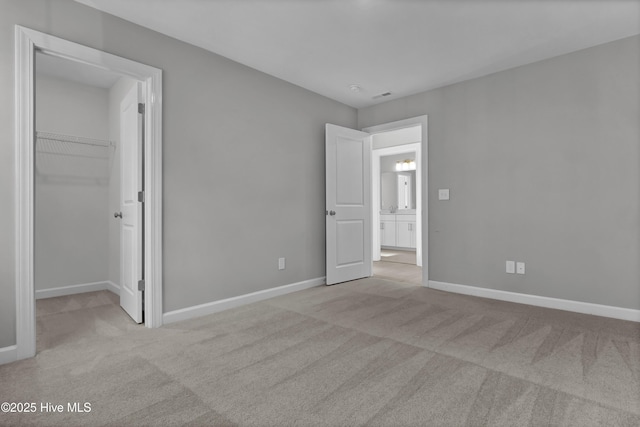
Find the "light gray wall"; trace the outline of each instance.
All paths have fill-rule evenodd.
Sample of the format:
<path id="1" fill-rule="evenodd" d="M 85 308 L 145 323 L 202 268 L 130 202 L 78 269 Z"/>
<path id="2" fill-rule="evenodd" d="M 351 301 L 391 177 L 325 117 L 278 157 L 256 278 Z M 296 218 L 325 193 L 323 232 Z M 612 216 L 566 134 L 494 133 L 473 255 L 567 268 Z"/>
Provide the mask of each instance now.
<path id="1" fill-rule="evenodd" d="M 636 309 L 640 309 L 640 230 L 639 226 L 640 164 L 639 86 L 640 37 L 636 36 L 480 78 L 359 110 L 359 128 L 425 114 L 429 114 L 429 263 L 431 280 Z M 526 276 L 505 274 L 505 260 L 526 261 Z M 437 188 L 450 188 L 451 201 L 437 201 Z"/>
<path id="2" fill-rule="evenodd" d="M 325 276 L 324 126 L 327 122 L 354 128 L 357 124 L 357 110 L 211 53 L 68 0 L 3 0 L 0 16 L 0 100 L 0 200 L 8 201 L 0 214 L 0 258 L 0 348 L 15 344 L 14 241 L 14 160 L 13 135 L 14 105 L 14 25 L 19 24 L 163 69 L 164 233 L 164 312 L 319 277 Z M 287 257 L 287 270 L 277 271 L 277 257 Z"/>
<path id="3" fill-rule="evenodd" d="M 107 172 L 108 160 L 101 158 L 108 153 L 105 149 L 66 143 L 49 144 L 45 142 L 36 145 L 35 204 L 35 287 L 39 290 L 107 280 L 107 245 L 108 215 L 107 206 L 108 182 L 100 168 Z M 106 89 L 92 87 L 44 75 L 36 75 L 36 130 L 60 134 L 108 140 L 108 93 Z"/>
<path id="4" fill-rule="evenodd" d="M 136 81 L 127 77 L 122 77 L 109 89 L 109 130 L 110 140 L 114 142 L 115 146 L 114 161 L 110 173 L 108 204 L 108 212 L 120 212 L 120 113 L 120 104 L 133 85 Z M 110 216 L 108 235 L 108 280 L 118 285 L 120 284 L 120 222 L 112 216 Z"/>

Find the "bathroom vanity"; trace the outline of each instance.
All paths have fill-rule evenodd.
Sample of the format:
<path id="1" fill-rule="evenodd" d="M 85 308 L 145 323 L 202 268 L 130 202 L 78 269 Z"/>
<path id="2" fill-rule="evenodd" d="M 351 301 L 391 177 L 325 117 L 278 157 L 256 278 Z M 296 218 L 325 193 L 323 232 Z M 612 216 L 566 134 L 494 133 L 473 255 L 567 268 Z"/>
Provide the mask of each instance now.
<path id="1" fill-rule="evenodd" d="M 381 213 L 380 218 L 380 232 L 381 246 L 387 248 L 393 248 L 416 249 L 416 215 L 415 210 L 409 209 L 407 210 L 399 210 L 394 213 Z"/>

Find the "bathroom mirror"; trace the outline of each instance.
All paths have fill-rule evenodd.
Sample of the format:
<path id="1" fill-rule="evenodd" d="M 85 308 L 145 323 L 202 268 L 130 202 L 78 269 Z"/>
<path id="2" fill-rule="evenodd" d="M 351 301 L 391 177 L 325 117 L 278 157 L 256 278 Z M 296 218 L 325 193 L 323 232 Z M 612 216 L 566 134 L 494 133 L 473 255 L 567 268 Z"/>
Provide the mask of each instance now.
<path id="1" fill-rule="evenodd" d="M 393 210 L 397 204 L 397 191 L 396 176 L 397 176 L 395 172 L 382 172 L 381 175 L 381 187 L 380 185 L 381 195 L 380 199 L 381 201 L 381 210 Z"/>
<path id="2" fill-rule="evenodd" d="M 415 209 L 416 193 L 416 170 L 407 170 L 415 166 L 414 153 L 405 153 L 380 157 L 380 209 L 384 212 L 395 212 L 400 210 Z"/>
<path id="3" fill-rule="evenodd" d="M 393 211 L 407 209 L 415 209 L 415 171 L 409 171 L 405 172 L 381 172 L 381 183 L 380 187 L 381 193 L 381 210 L 386 211 Z"/>

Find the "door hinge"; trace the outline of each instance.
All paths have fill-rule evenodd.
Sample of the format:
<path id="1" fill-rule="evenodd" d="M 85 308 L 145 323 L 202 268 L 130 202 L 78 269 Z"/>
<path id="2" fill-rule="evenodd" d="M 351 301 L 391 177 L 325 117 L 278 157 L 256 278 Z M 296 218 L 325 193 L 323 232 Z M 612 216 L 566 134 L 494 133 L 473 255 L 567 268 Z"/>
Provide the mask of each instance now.
<path id="1" fill-rule="evenodd" d="M 138 283 L 138 291 L 144 291 L 145 289 L 145 280 L 139 280 Z"/>
<path id="2" fill-rule="evenodd" d="M 139 103 L 138 106 L 138 113 L 140 114 L 144 114 L 145 112 L 145 104 L 143 103 Z"/>
<path id="3" fill-rule="evenodd" d="M 145 200 L 144 191 L 139 191 L 138 194 L 138 202 L 144 203 Z"/>

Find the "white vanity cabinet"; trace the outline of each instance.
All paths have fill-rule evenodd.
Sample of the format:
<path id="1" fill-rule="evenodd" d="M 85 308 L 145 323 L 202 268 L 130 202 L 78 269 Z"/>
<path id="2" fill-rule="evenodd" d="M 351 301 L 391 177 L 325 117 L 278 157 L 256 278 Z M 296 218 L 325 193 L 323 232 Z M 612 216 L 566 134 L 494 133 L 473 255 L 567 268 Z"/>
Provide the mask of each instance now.
<path id="1" fill-rule="evenodd" d="M 415 225 L 416 227 L 415 215 L 396 215 L 396 246 L 400 247 L 415 248 L 416 246 L 416 238 Z"/>
<path id="2" fill-rule="evenodd" d="M 396 246 L 396 223 L 395 214 L 382 214 L 380 224 L 380 238 L 382 246 Z"/>
<path id="3" fill-rule="evenodd" d="M 389 247 L 412 248 L 416 248 L 416 214 L 381 214 L 380 229 L 380 242 L 381 246 Z"/>

